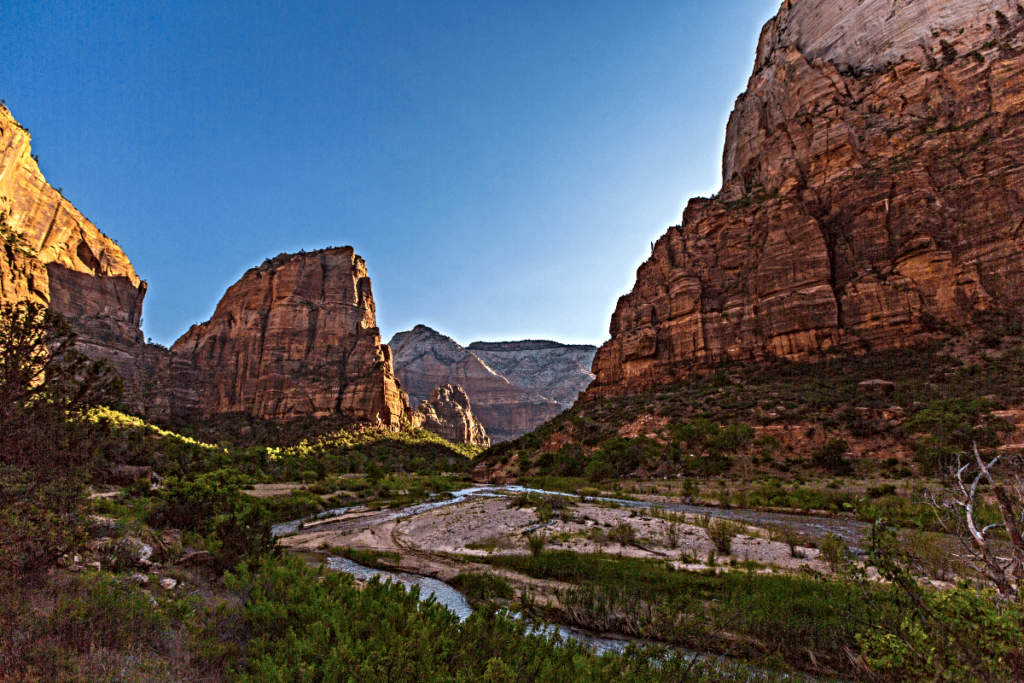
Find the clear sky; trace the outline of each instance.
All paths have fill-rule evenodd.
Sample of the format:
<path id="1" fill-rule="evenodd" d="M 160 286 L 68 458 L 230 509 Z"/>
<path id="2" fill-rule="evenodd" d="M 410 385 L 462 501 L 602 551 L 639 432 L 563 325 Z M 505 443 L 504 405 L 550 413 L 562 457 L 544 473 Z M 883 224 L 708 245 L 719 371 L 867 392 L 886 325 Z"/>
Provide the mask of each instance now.
<path id="1" fill-rule="evenodd" d="M 383 338 L 423 322 L 463 343 L 531 338 L 598 344 L 605 340 L 617 297 L 629 291 L 652 242 L 678 221 L 688 198 L 717 191 L 725 126 L 735 98 L 746 86 L 761 25 L 777 11 L 780 0 L 597 0 L 286 2 L 5 0 L 0 15 L 0 96 L 31 134 L 45 177 L 125 251 L 148 286 L 143 329 L 153 340 L 169 345 L 193 323 L 208 320 L 224 291 L 248 269 L 279 253 L 351 244 L 368 261 Z"/>

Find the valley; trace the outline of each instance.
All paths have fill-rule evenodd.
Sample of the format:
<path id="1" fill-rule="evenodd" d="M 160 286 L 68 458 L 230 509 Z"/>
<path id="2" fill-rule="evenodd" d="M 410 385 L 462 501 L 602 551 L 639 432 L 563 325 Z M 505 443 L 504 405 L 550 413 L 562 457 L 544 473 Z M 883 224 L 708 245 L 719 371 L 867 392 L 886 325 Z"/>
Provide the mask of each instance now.
<path id="1" fill-rule="evenodd" d="M 822 0 L 786 0 L 759 36 L 753 72 L 728 121 L 720 191 L 689 202 L 679 222 L 654 243 L 629 292 L 619 299 L 601 347 L 539 339 L 461 343 L 422 323 L 383 342 L 368 262 L 351 245 L 283 253 L 250 267 L 224 292 L 212 315 L 167 347 L 144 340 L 141 307 L 149 289 L 123 251 L 43 178 L 27 129 L 0 103 L 0 616 L 0 681 L 101 681 L 348 681 L 709 683 L 713 681 L 1011 681 L 1024 679 L 1024 134 L 1024 7 L 1008 0 L 866 0 L 848 8 Z"/>

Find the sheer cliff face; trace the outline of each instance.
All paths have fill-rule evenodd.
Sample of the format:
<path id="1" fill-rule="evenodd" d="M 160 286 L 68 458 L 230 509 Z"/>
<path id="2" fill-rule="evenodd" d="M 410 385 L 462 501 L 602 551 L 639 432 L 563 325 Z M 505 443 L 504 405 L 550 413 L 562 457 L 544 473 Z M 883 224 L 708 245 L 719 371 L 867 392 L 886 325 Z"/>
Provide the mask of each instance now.
<path id="1" fill-rule="evenodd" d="M 634 290 L 620 300 L 610 326 L 612 339 L 600 349 L 594 363 L 594 393 L 624 393 L 679 379 L 695 370 L 726 361 L 754 361 L 777 357 L 801 359 L 823 352 L 853 352 L 911 345 L 946 327 L 970 327 L 975 310 L 1021 314 L 1024 289 L 1024 12 L 1007 0 L 868 0 L 858 3 L 801 0 L 786 3 L 762 33 L 754 73 L 729 122 L 724 159 L 724 186 L 717 199 L 692 201 L 678 225 L 658 241 L 651 259 L 639 269 Z"/>
<path id="2" fill-rule="evenodd" d="M 554 399 L 516 386 L 506 378 L 496 372 L 470 351 L 428 327 L 421 325 L 408 332 L 396 334 L 389 343 L 395 355 L 395 371 L 414 406 L 429 399 L 434 388 L 449 384 L 461 387 L 472 402 L 473 411 L 492 441 L 497 442 L 508 440 L 526 433 L 564 410 Z"/>
<path id="3" fill-rule="evenodd" d="M 6 234 L 0 249 L 0 303 L 28 300 L 46 304 L 67 318 L 79 334 L 79 347 L 91 356 L 111 361 L 123 376 L 135 376 L 144 338 L 139 327 L 146 288 L 121 248 L 104 235 L 56 190 L 47 183 L 31 153 L 30 136 L 5 107 L 0 104 L 0 212 L 6 216 Z"/>
<path id="4" fill-rule="evenodd" d="M 171 349 L 175 357 L 186 359 L 197 377 L 198 407 L 205 414 L 240 412 L 269 419 L 287 419 L 302 416 L 326 416 L 339 411 L 390 427 L 398 427 L 406 415 L 406 403 L 394 375 L 389 348 L 382 345 L 375 320 L 375 307 L 365 262 L 348 247 L 303 254 L 279 256 L 250 271 L 226 292 L 211 320 L 190 329 Z"/>

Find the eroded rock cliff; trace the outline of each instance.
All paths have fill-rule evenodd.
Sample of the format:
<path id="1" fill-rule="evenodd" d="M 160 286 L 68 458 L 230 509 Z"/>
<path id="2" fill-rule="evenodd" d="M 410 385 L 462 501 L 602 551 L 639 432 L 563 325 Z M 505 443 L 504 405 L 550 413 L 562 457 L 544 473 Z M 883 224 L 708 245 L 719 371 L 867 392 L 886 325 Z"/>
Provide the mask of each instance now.
<path id="1" fill-rule="evenodd" d="M 5 106 L 0 105 L 0 224 L 0 303 L 26 300 L 45 304 L 66 317 L 79 335 L 79 347 L 93 358 L 109 360 L 122 376 L 130 379 L 136 377 L 144 341 L 140 326 L 146 283 L 141 281 L 123 250 L 100 231 L 55 189 L 46 182 L 32 153 L 30 133 L 17 122 Z"/>
<path id="2" fill-rule="evenodd" d="M 570 408 L 579 396 L 595 378 L 590 369 L 598 347 L 587 345 L 569 345 L 551 341 L 528 340 L 516 342 L 473 342 L 466 348 L 495 372 L 509 381 L 513 386 L 555 400 L 563 410 Z"/>
<path id="3" fill-rule="evenodd" d="M 626 393 L 682 378 L 694 371 L 728 361 L 756 361 L 777 356 L 797 360 L 823 354 L 909 346 L 950 328 L 969 328 L 978 311 L 1020 316 L 1024 291 L 1024 7 L 1008 0 L 870 0 L 857 3 L 802 0 L 786 3 L 762 32 L 753 76 L 730 117 L 724 156 L 724 186 L 717 198 L 692 200 L 681 222 L 657 242 L 652 257 L 639 269 L 634 290 L 620 299 L 610 325 L 611 340 L 595 356 L 593 393 Z"/>
<path id="4" fill-rule="evenodd" d="M 429 398 L 434 387 L 452 384 L 462 387 L 472 402 L 475 413 L 484 426 L 492 441 L 498 442 L 517 437 L 530 431 L 536 426 L 559 414 L 562 410 L 554 400 L 519 389 L 489 367 L 476 356 L 450 338 L 419 324 L 411 331 L 396 334 L 389 343 L 395 355 L 395 371 L 414 406 Z"/>
<path id="5" fill-rule="evenodd" d="M 400 427 L 408 407 L 393 372 L 390 348 L 381 344 L 371 286 L 364 260 L 349 246 L 302 254 L 278 256 L 251 270 L 226 292 L 210 321 L 192 327 L 171 349 L 174 358 L 185 362 L 179 372 L 194 372 L 197 385 L 199 411 L 210 414 L 238 412 L 269 419 L 287 419 L 303 416 L 321 417 L 340 412 L 388 427 Z"/>
<path id="6" fill-rule="evenodd" d="M 461 387 L 448 384 L 433 388 L 429 399 L 421 402 L 412 416 L 412 423 L 455 443 L 466 443 L 486 447 L 490 444 L 485 428 L 473 414 L 469 397 Z"/>

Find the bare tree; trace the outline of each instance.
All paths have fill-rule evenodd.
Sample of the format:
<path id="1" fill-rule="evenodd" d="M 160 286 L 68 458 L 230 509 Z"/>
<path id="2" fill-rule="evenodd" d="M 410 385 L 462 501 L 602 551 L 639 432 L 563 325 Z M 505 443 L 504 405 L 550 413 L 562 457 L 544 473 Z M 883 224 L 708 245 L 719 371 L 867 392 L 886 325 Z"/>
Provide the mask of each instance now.
<path id="1" fill-rule="evenodd" d="M 1024 573 L 1024 482 L 1021 477 L 1024 467 L 1020 456 L 1005 456 L 997 453 L 987 464 L 974 443 L 972 460 L 963 463 L 963 456 L 958 456 L 958 461 L 953 473 L 953 485 L 948 498 L 941 502 L 932 497 L 932 503 L 937 509 L 946 513 L 939 516 L 947 532 L 958 535 L 966 552 L 966 561 L 976 573 L 989 581 L 1003 598 L 1015 602 L 1020 600 L 1019 592 Z M 979 509 L 984 500 L 982 487 L 985 483 L 990 487 L 1001 521 L 985 524 L 979 520 Z M 1005 531 L 1006 539 L 995 538 L 993 532 L 999 528 Z M 995 470 L 1002 462 L 1004 466 L 999 472 Z"/>

